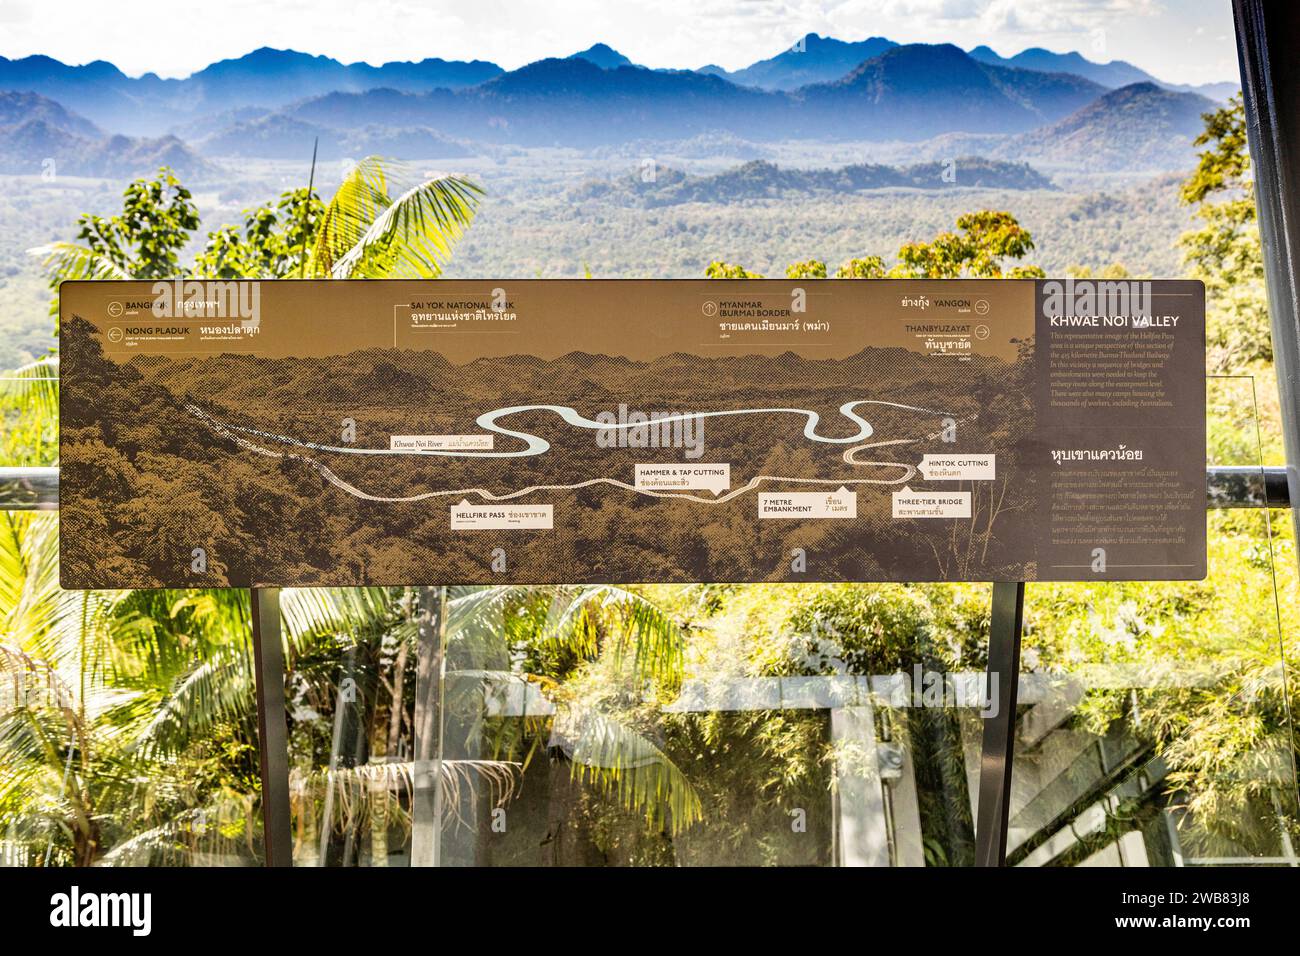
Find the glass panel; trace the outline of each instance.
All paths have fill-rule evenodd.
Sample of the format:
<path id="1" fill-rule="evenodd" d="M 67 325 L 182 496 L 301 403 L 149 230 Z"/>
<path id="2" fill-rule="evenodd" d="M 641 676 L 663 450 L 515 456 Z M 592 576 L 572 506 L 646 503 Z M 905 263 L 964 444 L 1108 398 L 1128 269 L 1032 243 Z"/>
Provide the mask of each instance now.
<path id="1" fill-rule="evenodd" d="M 58 515 L 6 509 L 12 505 L 28 507 L 40 489 L 29 479 L 0 490 L 0 805 L 0 866 L 110 865 L 259 865 L 263 860 L 255 701 L 247 594 L 239 591 L 63 592 L 58 587 Z M 52 356 L 0 375 L 0 467 L 58 465 L 58 360 Z"/>
<path id="2" fill-rule="evenodd" d="M 332 866 L 469 865 L 969 865 L 972 860 L 990 590 L 986 586 L 719 586 L 486 588 L 285 591 L 283 601 L 291 651 L 288 691 L 295 864 Z"/>
<path id="3" fill-rule="evenodd" d="M 58 461 L 58 385 L 59 363 L 56 355 L 26 363 L 18 369 L 0 371 L 0 467 L 28 467 L 56 465 Z M 0 491 L 0 504 L 6 503 Z"/>
<path id="4" fill-rule="evenodd" d="M 1297 806 L 1293 735 L 1274 574 L 1274 545 L 1289 538 L 1285 512 L 1276 516 L 1262 506 L 1209 512 L 1209 576 L 1205 582 L 1086 585 L 1036 584 L 1028 588 L 1019 714 L 1008 839 L 1009 862 L 1018 865 L 1111 865 L 1134 866 L 1249 864 L 1297 865 Z M 1253 377 L 1211 377 L 1208 398 L 1210 462 L 1219 465 L 1262 467 Z"/>
<path id="5" fill-rule="evenodd" d="M 436 658 L 445 645 L 445 675 L 439 691 L 417 700 L 415 726 L 425 705 L 436 712 L 442 759 L 429 765 L 443 783 L 427 802 L 415 801 L 413 857 L 429 865 L 963 865 L 972 863 L 989 593 L 986 586 L 716 586 L 584 587 L 451 589 L 445 600 L 446 628 L 434 628 L 421 652 Z"/>
<path id="6" fill-rule="evenodd" d="M 294 865 L 303 866 L 404 866 L 410 864 L 413 785 L 413 728 L 417 675 L 415 589 L 293 589 L 282 592 L 281 604 L 291 652 L 286 687 Z"/>

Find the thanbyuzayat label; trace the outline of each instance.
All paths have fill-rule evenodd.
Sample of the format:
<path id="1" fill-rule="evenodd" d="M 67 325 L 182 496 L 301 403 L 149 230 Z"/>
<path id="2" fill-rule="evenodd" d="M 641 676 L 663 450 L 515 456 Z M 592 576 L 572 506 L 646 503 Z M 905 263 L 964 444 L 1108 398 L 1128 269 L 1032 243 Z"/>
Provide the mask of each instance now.
<path id="1" fill-rule="evenodd" d="M 902 491 L 892 492 L 892 514 L 894 519 L 927 518 L 969 518 L 971 514 L 971 495 L 970 491 L 950 492 L 914 491 L 906 486 Z"/>
<path id="2" fill-rule="evenodd" d="M 636 464 L 634 483 L 637 490 L 663 491 L 682 490 L 708 490 L 716 494 L 726 491 L 730 486 L 730 464 Z"/>
<path id="3" fill-rule="evenodd" d="M 450 530 L 551 530 L 553 526 L 553 505 L 476 505 L 463 501 L 450 508 Z"/>
<path id="4" fill-rule="evenodd" d="M 918 467 L 925 480 L 994 480 L 996 476 L 995 454 L 927 454 L 922 457 Z"/>
<path id="5" fill-rule="evenodd" d="M 491 433 L 477 435 L 391 435 L 390 440 L 390 450 L 397 451 L 492 450 L 494 446 L 494 437 Z"/>
<path id="6" fill-rule="evenodd" d="M 857 518 L 857 493 L 843 487 L 833 492 L 772 492 L 760 493 L 758 497 L 758 518 L 766 519 Z"/>

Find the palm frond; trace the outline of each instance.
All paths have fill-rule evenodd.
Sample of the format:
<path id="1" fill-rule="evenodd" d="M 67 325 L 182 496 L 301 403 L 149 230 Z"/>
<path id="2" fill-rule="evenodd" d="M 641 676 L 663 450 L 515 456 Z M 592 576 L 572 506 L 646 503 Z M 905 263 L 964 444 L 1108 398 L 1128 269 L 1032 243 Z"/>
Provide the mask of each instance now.
<path id="1" fill-rule="evenodd" d="M 254 681 L 248 656 L 242 648 L 224 648 L 200 663 L 160 702 L 153 702 L 148 706 L 149 718 L 135 734 L 134 747 L 147 754 L 178 754 L 193 740 L 201 737 L 220 721 L 242 721 L 250 716 L 254 707 Z M 119 712 L 119 719 L 127 717 L 129 712 L 124 709 Z"/>
<path id="2" fill-rule="evenodd" d="M 222 789 L 206 805 L 186 809 L 116 845 L 97 861 L 96 865 L 108 867 L 163 865 L 168 866 L 202 865 L 219 856 L 224 864 L 254 865 L 257 861 L 257 837 L 251 796 Z"/>
<path id="3" fill-rule="evenodd" d="M 546 640 L 578 639 L 581 644 L 601 625 L 614 632 L 616 662 L 620 662 L 630 647 L 633 654 L 635 672 L 640 677 L 672 682 L 680 676 L 684 662 L 685 636 L 677 622 L 659 606 L 632 590 L 612 585 L 598 585 L 575 589 L 564 595 L 558 605 L 558 613 L 552 617 L 543 633 Z"/>
<path id="4" fill-rule="evenodd" d="M 19 512 L 0 512 L 0 628 L 11 643 L 28 650 L 38 647 L 60 620 L 62 595 L 58 586 L 58 525 L 54 516 Z"/>
<path id="5" fill-rule="evenodd" d="M 281 594 L 281 614 L 289 634 L 295 636 L 324 633 L 346 634 L 373 629 L 391 616 L 397 603 L 388 589 L 374 587 L 341 589 L 329 588 L 305 588 L 285 589 Z"/>
<path id="6" fill-rule="evenodd" d="M 317 276 L 339 278 L 435 278 L 440 276 L 454 246 L 473 219 L 483 189 L 464 177 L 446 174 L 420 179 L 401 164 L 370 156 L 358 164 L 340 186 L 323 214 L 312 256 L 312 270 Z"/>
<path id="7" fill-rule="evenodd" d="M 615 798 L 627 809 L 641 812 L 650 824 L 657 827 L 667 826 L 674 835 L 703 819 L 702 803 L 698 794 L 685 775 L 659 747 L 627 724 L 606 713 L 585 709 L 563 708 L 557 716 L 552 732 L 551 746 L 560 749 L 571 759 L 574 776 L 597 787 L 607 796 Z"/>
<path id="8" fill-rule="evenodd" d="M 414 764 L 410 761 L 387 761 L 369 763 L 354 767 L 321 768 L 305 773 L 295 771 L 290 781 L 291 791 L 295 799 L 323 800 L 332 793 L 333 800 L 324 801 L 331 807 L 331 825 L 342 830 L 362 822 L 368 809 L 368 801 L 377 793 L 404 794 L 401 804 L 409 805 L 414 786 Z M 437 762 L 445 824 L 453 822 L 469 826 L 458 810 L 485 790 L 492 806 L 503 806 L 514 796 L 519 786 L 522 767 L 518 762 L 480 759 L 450 759 Z"/>
<path id="9" fill-rule="evenodd" d="M 83 280 L 128 279 L 132 277 L 105 256 L 73 242 L 58 241 L 29 250 L 30 254 L 41 257 L 44 270 L 53 278 L 59 280 Z"/>
<path id="10" fill-rule="evenodd" d="M 19 408 L 25 413 L 45 419 L 55 419 L 58 414 L 58 393 L 59 361 L 58 356 L 47 356 L 0 375 L 0 400 Z"/>

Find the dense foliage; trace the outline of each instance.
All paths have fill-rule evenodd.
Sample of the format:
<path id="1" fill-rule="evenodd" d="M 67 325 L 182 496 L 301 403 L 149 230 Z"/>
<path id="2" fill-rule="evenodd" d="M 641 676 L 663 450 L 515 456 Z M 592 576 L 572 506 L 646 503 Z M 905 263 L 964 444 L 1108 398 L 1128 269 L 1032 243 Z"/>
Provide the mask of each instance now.
<path id="1" fill-rule="evenodd" d="M 401 588 L 284 593 L 296 858 L 305 863 L 400 862 L 412 846 L 416 704 L 421 655 L 445 654 L 444 857 L 508 863 L 834 863 L 846 857 L 834 833 L 879 768 L 844 722 L 871 720 L 871 739 L 905 749 L 926 864 L 971 862 L 970 754 L 978 751 L 979 722 L 972 709 L 888 700 L 871 709 L 796 703 L 801 688 L 843 687 L 835 681 L 927 671 L 976 675 L 986 663 L 989 590 L 983 586 L 669 586 L 452 589 L 445 596 Z M 1032 685 L 1057 689 L 1067 703 L 1048 728 L 1054 750 L 1030 740 L 1044 711 L 1023 714 L 1020 815 L 1028 840 L 1012 850 L 1027 859 L 1053 829 L 1089 820 L 1059 862 L 1077 862 L 1133 829 L 1158 842 L 1163 819 L 1173 820 L 1185 852 L 1201 856 L 1278 857 L 1296 836 L 1295 753 L 1289 714 L 1300 700 L 1283 679 L 1282 660 L 1298 660 L 1293 601 L 1272 605 L 1273 571 L 1296 563 L 1290 534 L 1263 512 L 1211 513 L 1211 579 L 1186 585 L 1036 585 L 1030 592 L 1023 666 Z M 0 847 L 18 863 L 254 863 L 261 853 L 248 599 L 237 591 L 61 592 L 57 586 L 57 526 L 54 517 L 0 511 Z M 381 164 L 369 164 L 327 203 L 299 189 L 210 234 L 199 257 L 183 266 L 178 253 L 199 224 L 189 194 L 169 174 L 131 185 L 120 217 L 83 217 L 79 242 L 54 250 L 54 275 L 247 276 L 438 274 L 473 212 L 474 186 L 442 180 L 393 190 Z M 1268 338 L 1238 108 L 1210 116 L 1202 164 L 1183 192 L 1203 223 L 1186 241 L 1191 269 L 1211 286 L 1217 368 L 1262 375 Z M 1029 232 L 1009 212 L 979 211 L 958 217 L 956 231 L 902 247 L 893 266 L 871 253 L 844 262 L 837 277 L 1036 275 L 1018 262 L 1034 248 Z M 10 463 L 52 461 L 54 360 L 28 367 L 4 389 L 4 451 Z M 1210 455 L 1222 464 L 1258 462 L 1258 424 L 1248 379 L 1211 383 Z M 789 276 L 826 278 L 826 262 L 810 257 L 788 267 Z M 744 267 L 712 262 L 709 276 L 752 277 Z"/>

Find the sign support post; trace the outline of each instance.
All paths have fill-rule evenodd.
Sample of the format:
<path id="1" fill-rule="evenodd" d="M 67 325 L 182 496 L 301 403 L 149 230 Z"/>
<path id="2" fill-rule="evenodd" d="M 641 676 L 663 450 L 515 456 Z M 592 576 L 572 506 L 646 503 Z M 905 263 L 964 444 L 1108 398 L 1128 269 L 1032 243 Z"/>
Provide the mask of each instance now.
<path id="1" fill-rule="evenodd" d="M 280 589 L 253 587 L 249 590 L 254 652 L 263 820 L 265 865 L 269 867 L 292 867 L 292 845 L 285 690 L 284 685 L 285 672 L 280 609 Z"/>
<path id="2" fill-rule="evenodd" d="M 1005 866 L 1010 788 L 1014 752 L 1020 652 L 1025 586 L 1024 582 L 995 582 L 993 586 L 988 659 L 988 701 L 994 713 L 984 718 L 976 828 L 976 866 L 990 867 Z"/>

